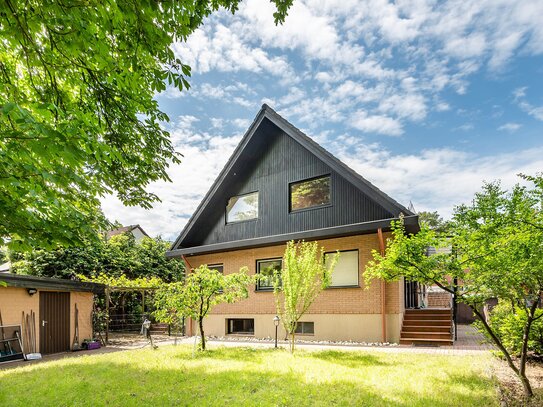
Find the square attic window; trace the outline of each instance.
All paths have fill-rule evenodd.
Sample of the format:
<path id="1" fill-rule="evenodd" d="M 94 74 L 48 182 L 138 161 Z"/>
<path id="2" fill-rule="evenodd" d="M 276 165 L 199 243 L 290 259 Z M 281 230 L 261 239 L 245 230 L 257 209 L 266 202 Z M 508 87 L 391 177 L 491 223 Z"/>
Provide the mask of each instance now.
<path id="1" fill-rule="evenodd" d="M 290 184 L 290 210 L 293 211 L 309 208 L 322 206 L 330 204 L 330 177 L 328 174 L 327 176 L 310 179 Z"/>
<path id="2" fill-rule="evenodd" d="M 233 197 L 229 199 L 226 209 L 226 222 L 229 223 L 249 220 L 258 218 L 258 201 L 259 199 L 258 192 L 254 192 L 247 194 Z"/>

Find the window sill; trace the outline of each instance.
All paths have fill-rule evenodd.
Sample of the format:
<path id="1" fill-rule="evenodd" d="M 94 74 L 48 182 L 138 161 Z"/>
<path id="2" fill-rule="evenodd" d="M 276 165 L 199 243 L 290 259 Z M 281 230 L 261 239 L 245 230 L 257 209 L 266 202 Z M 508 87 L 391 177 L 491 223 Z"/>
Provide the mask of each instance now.
<path id="1" fill-rule="evenodd" d="M 228 226 L 229 225 L 233 225 L 242 223 L 253 222 L 257 221 L 260 218 L 251 218 L 253 219 L 240 220 L 236 221 L 232 221 L 228 222 L 228 220 L 225 224 Z"/>
<path id="2" fill-rule="evenodd" d="M 250 332 L 246 333 L 227 333 L 226 336 L 242 337 L 253 336 L 254 336 L 254 333 L 249 333 Z"/>
<path id="3" fill-rule="evenodd" d="M 258 288 L 254 290 L 254 291 L 258 293 L 259 292 L 269 292 L 273 293 L 274 291 L 274 289 L 273 288 L 267 289 L 268 288 L 261 289 L 263 288 Z"/>
<path id="4" fill-rule="evenodd" d="M 293 210 L 290 210 L 289 214 L 295 214 L 297 213 L 309 211 L 321 209 L 331 207 L 334 205 L 330 204 L 322 204 L 324 205 L 313 206 L 305 208 Z"/>
<path id="5" fill-rule="evenodd" d="M 361 286 L 359 285 L 347 285 L 345 286 L 330 286 L 325 288 L 328 289 L 338 289 L 355 288 L 361 288 Z"/>

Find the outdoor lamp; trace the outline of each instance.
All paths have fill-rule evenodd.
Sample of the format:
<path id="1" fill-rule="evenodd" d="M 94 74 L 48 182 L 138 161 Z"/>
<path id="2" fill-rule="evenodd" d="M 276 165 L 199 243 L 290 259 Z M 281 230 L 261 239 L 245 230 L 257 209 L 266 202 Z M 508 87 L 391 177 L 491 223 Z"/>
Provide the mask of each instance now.
<path id="1" fill-rule="evenodd" d="M 35 288 L 28 288 L 27 291 L 30 296 L 32 296 L 36 293 L 37 293 L 38 290 Z"/>
<path id="2" fill-rule="evenodd" d="M 273 320 L 275 327 L 275 348 L 279 347 L 278 346 L 278 328 L 280 320 L 280 318 L 277 314 L 273 319 Z"/>

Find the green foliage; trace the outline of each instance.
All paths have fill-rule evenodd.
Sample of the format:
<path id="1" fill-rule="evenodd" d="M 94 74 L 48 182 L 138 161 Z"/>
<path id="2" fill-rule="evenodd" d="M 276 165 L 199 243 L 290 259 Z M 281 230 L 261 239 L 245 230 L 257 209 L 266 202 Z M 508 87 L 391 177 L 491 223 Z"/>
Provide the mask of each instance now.
<path id="1" fill-rule="evenodd" d="M 442 233 L 446 233 L 450 227 L 450 223 L 448 221 L 444 221 L 437 211 L 432 212 L 426 211 L 422 211 L 418 213 L 419 219 L 419 224 L 425 224 L 431 229 L 437 232 Z"/>
<path id="2" fill-rule="evenodd" d="M 291 353 L 295 349 L 295 333 L 298 321 L 304 315 L 323 289 L 329 286 L 331 282 L 331 275 L 339 257 L 339 253 L 333 256 L 329 264 L 325 264 L 324 249 L 315 242 L 299 242 L 289 241 L 284 252 L 281 274 L 276 273 L 274 280 L 274 290 L 277 312 L 281 319 L 283 325 L 291 340 L 290 345 Z"/>
<path id="3" fill-rule="evenodd" d="M 203 320 L 214 306 L 220 303 L 232 303 L 248 297 L 247 286 L 255 281 L 247 275 L 248 270 L 244 266 L 239 272 L 225 275 L 214 269 L 209 269 L 206 265 L 202 265 L 187 275 L 184 282 L 177 282 L 163 285 L 155 295 L 155 310 L 154 315 L 157 320 L 178 325 L 183 318 L 189 317 L 197 321 L 200 334 L 200 349 L 205 351 L 205 335 L 203 327 Z"/>
<path id="4" fill-rule="evenodd" d="M 177 259 L 169 259 L 164 255 L 169 248 L 169 243 L 159 238 L 144 237 L 140 242 L 136 241 L 131 233 L 112 236 L 109 240 L 102 237 L 87 242 L 85 246 L 81 247 L 59 248 L 55 250 L 37 250 L 21 253 L 11 253 L 13 271 L 22 274 L 71 279 L 81 275 L 87 277 L 98 277 L 102 275 L 112 279 L 124 277 L 130 280 L 141 278 L 157 277 L 164 281 L 178 281 L 183 279 L 184 269 L 183 262 Z"/>
<path id="5" fill-rule="evenodd" d="M 171 47 L 173 41 L 185 41 L 208 15 L 222 8 L 235 13 L 239 0 L 196 1 L 192 0 L 157 2 L 153 1 L 95 0 L 76 2 L 25 0 L 5 0 L 0 18 L 0 245 L 7 243 L 13 249 L 52 248 L 62 245 L 82 245 L 95 238 L 94 230 L 108 225 L 99 210 L 99 197 L 113 192 L 125 205 L 138 205 L 148 208 L 159 198 L 145 189 L 151 182 L 169 179 L 166 171 L 170 163 L 178 163 L 180 157 L 162 124 L 170 119 L 159 108 L 154 96 L 169 85 L 181 90 L 189 88 L 190 67 L 176 57 Z M 283 21 L 293 0 L 274 0 L 277 10 L 274 14 L 276 24 Z"/>
<path id="6" fill-rule="evenodd" d="M 102 284 L 112 288 L 158 288 L 164 283 L 161 279 L 157 277 L 140 277 L 133 279 L 129 279 L 123 273 L 120 277 L 115 277 L 109 276 L 101 272 L 99 275 L 92 277 L 87 277 L 83 275 L 78 275 L 81 281 L 86 282 L 90 282 Z"/>
<path id="7" fill-rule="evenodd" d="M 524 385 L 526 396 L 532 396 L 531 386 L 525 374 L 529 337 L 534 326 L 537 304 L 533 299 L 539 299 L 543 292 L 543 179 L 541 175 L 535 177 L 521 176 L 533 186 L 517 185 L 509 192 L 502 189 L 498 182 L 485 184 L 481 192 L 477 193 L 470 205 L 461 205 L 456 208 L 447 240 L 441 238 L 423 222 L 419 235 L 407 235 L 402 221 L 393 224 L 393 238 L 387 241 L 386 255 L 382 256 L 376 251 L 372 252 L 374 260 L 366 266 L 366 279 L 383 278 L 390 280 L 398 279 L 402 276 L 426 284 L 435 284 L 456 295 L 457 300 L 468 304 L 479 318 L 486 332 L 494 341 Z M 487 324 L 479 310 L 488 299 L 498 298 L 517 305 L 526 316 L 520 332 L 522 343 L 518 368 L 513 362 L 508 351 L 491 325 Z M 436 247 L 438 254 L 429 257 L 425 254 L 428 247 Z"/>
<path id="8" fill-rule="evenodd" d="M 523 337 L 523 331 L 528 319 L 528 314 L 526 309 L 510 303 L 506 301 L 500 300 L 497 306 L 492 309 L 490 313 L 490 317 L 488 322 L 505 347 L 513 354 L 518 356 L 522 353 Z M 543 309 L 537 309 L 534 316 L 534 320 L 529 334 L 528 347 L 528 351 L 541 355 L 543 354 Z M 481 331 L 487 334 L 488 339 L 491 339 L 480 322 L 476 322 Z"/>

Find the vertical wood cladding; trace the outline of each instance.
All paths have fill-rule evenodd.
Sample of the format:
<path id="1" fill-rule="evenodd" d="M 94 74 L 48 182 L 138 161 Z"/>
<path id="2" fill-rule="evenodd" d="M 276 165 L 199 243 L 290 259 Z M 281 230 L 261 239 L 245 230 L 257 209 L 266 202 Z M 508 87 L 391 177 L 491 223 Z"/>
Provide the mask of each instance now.
<path id="1" fill-rule="evenodd" d="M 182 243 L 181 247 L 188 247 L 296 232 L 389 218 L 394 216 L 350 183 L 295 140 L 284 133 L 269 121 L 265 121 L 251 141 L 244 154 L 219 188 L 204 212 Z M 289 213 L 289 183 L 327 174 L 331 176 L 331 205 Z M 225 210 L 228 199 L 233 196 L 259 191 L 259 219 L 227 224 L 225 220 Z"/>

